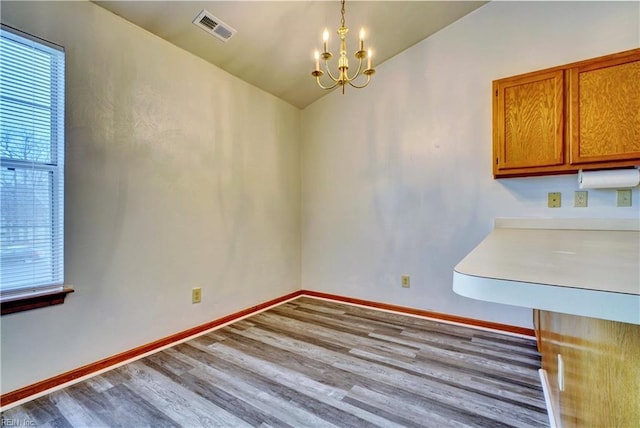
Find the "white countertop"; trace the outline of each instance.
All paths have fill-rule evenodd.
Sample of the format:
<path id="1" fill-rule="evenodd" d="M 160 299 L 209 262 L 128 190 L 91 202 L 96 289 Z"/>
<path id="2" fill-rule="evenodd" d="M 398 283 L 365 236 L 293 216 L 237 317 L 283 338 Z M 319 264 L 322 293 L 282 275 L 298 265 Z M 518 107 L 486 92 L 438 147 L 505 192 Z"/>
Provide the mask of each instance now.
<path id="1" fill-rule="evenodd" d="M 622 221 L 616 225 L 606 224 L 609 228 L 622 230 L 602 230 L 602 221 L 589 222 L 584 220 L 574 222 L 579 229 L 573 229 L 570 221 L 539 220 L 496 221 L 496 229 L 454 268 L 453 290 L 458 294 L 481 300 L 629 323 L 640 324 L 640 228 L 637 221 Z"/>

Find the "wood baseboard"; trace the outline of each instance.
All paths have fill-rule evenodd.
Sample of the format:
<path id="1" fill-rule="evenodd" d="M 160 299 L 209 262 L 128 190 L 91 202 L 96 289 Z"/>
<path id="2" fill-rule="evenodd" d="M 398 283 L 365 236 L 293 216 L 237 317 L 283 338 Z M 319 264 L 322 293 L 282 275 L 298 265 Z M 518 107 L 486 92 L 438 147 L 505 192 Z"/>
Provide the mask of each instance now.
<path id="1" fill-rule="evenodd" d="M 302 295 L 327 299 L 346 303 L 355 304 L 380 309 L 446 321 L 507 332 L 526 336 L 535 337 L 535 331 L 531 329 L 504 324 L 463 317 L 459 316 L 440 313 L 413 308 L 348 297 L 313 291 L 303 290 Z"/>
<path id="2" fill-rule="evenodd" d="M 33 384 L 7 393 L 0 396 L 0 407 L 4 407 L 16 402 L 52 389 L 108 368 L 136 358 L 174 343 L 254 313 L 302 295 L 303 291 L 297 291 L 283 296 L 195 327 L 115 355 Z"/>
<path id="3" fill-rule="evenodd" d="M 37 395 L 41 395 L 45 392 L 109 368 L 140 357 L 159 349 L 244 317 L 291 299 L 301 296 L 317 297 L 340 302 L 354 304 L 401 313 L 425 317 L 474 326 L 534 337 L 534 331 L 530 329 L 440 313 L 383 303 L 342 296 L 307 290 L 300 290 L 212 321 L 115 355 L 33 384 L 7 393 L 0 396 L 0 408 Z"/>

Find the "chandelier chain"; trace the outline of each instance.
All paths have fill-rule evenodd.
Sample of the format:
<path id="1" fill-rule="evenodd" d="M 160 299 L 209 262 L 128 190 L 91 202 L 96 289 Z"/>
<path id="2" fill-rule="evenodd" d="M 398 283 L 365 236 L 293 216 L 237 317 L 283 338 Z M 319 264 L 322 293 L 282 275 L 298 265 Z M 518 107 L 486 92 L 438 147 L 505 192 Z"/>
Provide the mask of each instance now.
<path id="1" fill-rule="evenodd" d="M 345 27 L 345 0 L 342 0 L 341 3 L 341 27 Z"/>

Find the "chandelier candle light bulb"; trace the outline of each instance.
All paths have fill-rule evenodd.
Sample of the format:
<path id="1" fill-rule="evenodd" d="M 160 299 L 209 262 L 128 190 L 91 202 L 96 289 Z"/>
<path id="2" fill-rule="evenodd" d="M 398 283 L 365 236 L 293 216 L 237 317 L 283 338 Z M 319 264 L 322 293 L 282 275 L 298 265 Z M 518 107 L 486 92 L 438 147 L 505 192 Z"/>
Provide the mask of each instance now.
<path id="1" fill-rule="evenodd" d="M 328 52 L 328 45 L 329 33 L 327 29 L 325 29 L 323 33 L 323 39 L 324 51 L 322 52 Z"/>
<path id="2" fill-rule="evenodd" d="M 364 41 L 366 33 L 363 27 L 360 31 L 359 38 L 359 49 L 353 54 L 358 62 L 356 71 L 351 75 L 349 75 L 349 65 L 347 55 L 347 49 L 346 36 L 349 30 L 345 24 L 345 0 L 341 0 L 341 24 L 337 31 L 340 40 L 339 49 L 340 47 L 338 62 L 337 66 L 338 72 L 337 76 L 332 73 L 329 63 L 333 55 L 329 52 L 328 47 L 329 32 L 326 28 L 323 32 L 323 52 L 319 53 L 316 49 L 314 53 L 315 63 L 315 69 L 311 72 L 312 76 L 316 78 L 316 82 L 321 88 L 329 90 L 334 88 L 338 85 L 342 87 L 342 93 L 344 94 L 346 84 L 358 89 L 366 87 L 369 84 L 371 77 L 375 72 L 371 65 L 372 52 L 370 48 L 367 53 L 364 49 Z M 320 57 L 324 62 L 324 67 L 329 79 L 329 86 L 325 86 L 320 80 L 325 73 L 320 68 Z M 367 58 L 367 67 L 363 70 L 363 60 Z M 361 78 L 358 84 L 354 83 L 355 80 Z"/>

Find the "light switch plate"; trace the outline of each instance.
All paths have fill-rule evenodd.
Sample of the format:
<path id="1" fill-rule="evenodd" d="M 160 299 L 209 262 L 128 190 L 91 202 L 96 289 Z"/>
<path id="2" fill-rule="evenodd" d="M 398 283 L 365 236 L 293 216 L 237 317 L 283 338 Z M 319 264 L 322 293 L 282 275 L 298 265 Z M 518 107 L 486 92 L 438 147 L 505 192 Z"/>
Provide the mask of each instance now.
<path id="1" fill-rule="evenodd" d="M 631 207 L 632 205 L 632 193 L 631 189 L 620 189 L 618 190 L 617 191 L 617 207 Z"/>
<path id="2" fill-rule="evenodd" d="M 561 207 L 561 192 L 549 192 L 548 195 L 548 207 L 551 208 L 557 208 Z"/>

